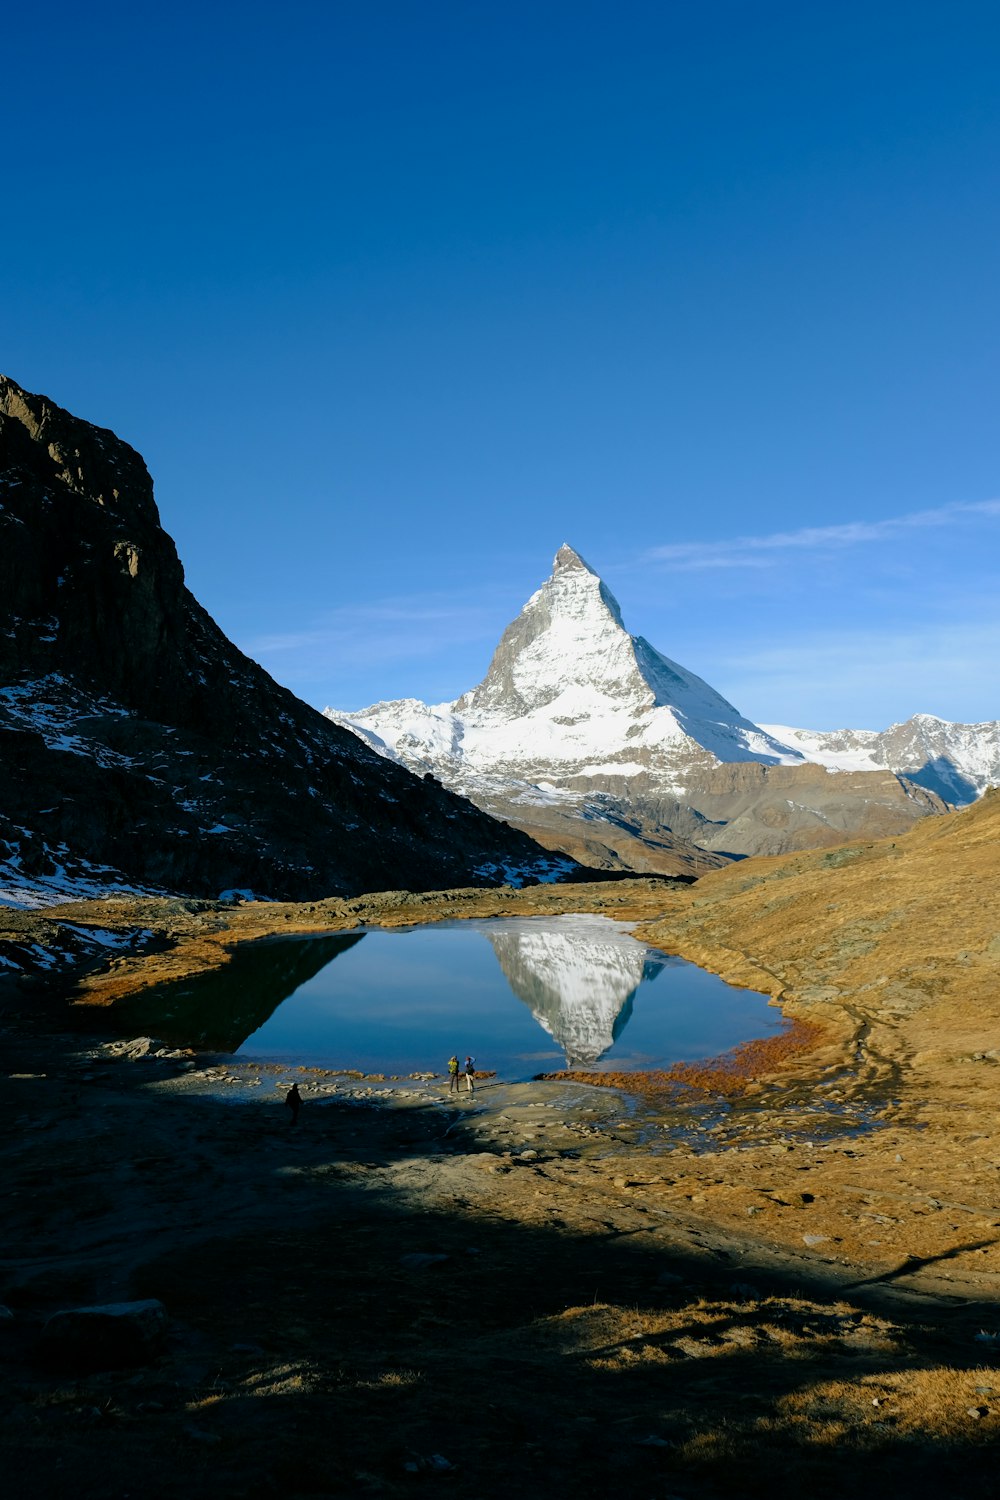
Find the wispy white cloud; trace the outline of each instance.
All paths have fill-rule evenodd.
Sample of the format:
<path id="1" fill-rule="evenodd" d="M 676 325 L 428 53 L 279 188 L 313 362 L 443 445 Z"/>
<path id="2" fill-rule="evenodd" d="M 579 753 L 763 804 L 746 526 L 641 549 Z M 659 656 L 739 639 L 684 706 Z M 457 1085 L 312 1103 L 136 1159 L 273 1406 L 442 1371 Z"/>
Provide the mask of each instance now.
<path id="1" fill-rule="evenodd" d="M 285 683 L 317 702 L 330 702 L 339 707 L 358 707 L 368 702 L 378 680 L 396 680 L 395 668 L 410 663 L 449 662 L 477 643 L 492 647 L 504 623 L 503 607 L 485 596 L 475 600 L 430 594 L 379 600 L 334 608 L 296 628 L 259 634 L 240 641 L 241 649 Z M 415 692 L 415 686 L 401 686 L 400 693 Z M 488 658 L 488 648 L 479 652 Z"/>
<path id="2" fill-rule="evenodd" d="M 982 618 L 897 629 L 813 629 L 791 641 L 760 640 L 744 650 L 718 654 L 711 669 L 714 685 L 758 721 L 793 723 L 800 727 L 827 729 L 847 727 L 882 729 L 917 712 L 933 713 L 949 719 L 994 719 L 1000 716 L 1000 701 L 993 690 L 996 658 L 1000 652 L 1000 621 Z"/>
<path id="3" fill-rule="evenodd" d="M 342 643 L 347 640 L 372 639 L 385 637 L 409 643 L 415 651 L 423 640 L 474 626 L 477 611 L 470 607 L 420 604 L 399 601 L 345 607 L 325 612 L 315 623 L 306 628 L 256 636 L 245 647 L 252 654 L 268 655 L 288 651 L 300 652 Z"/>
<path id="4" fill-rule="evenodd" d="M 669 544 L 648 549 L 643 559 L 676 570 L 749 567 L 756 568 L 772 566 L 789 550 L 808 551 L 823 553 L 892 540 L 921 529 L 949 527 L 969 520 L 1000 518 L 1000 498 L 977 502 L 959 502 L 871 522 L 848 522 L 822 527 L 810 527 L 761 535 L 745 535 L 725 540 Z"/>

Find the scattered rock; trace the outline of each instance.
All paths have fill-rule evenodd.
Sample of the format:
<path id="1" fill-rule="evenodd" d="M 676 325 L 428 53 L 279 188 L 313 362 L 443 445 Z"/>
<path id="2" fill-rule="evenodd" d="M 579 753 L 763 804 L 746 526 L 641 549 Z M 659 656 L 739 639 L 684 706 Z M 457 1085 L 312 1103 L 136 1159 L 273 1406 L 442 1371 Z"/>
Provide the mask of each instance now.
<path id="1" fill-rule="evenodd" d="M 53 1314 L 44 1325 L 41 1334 L 41 1348 L 45 1359 L 58 1364 L 94 1370 L 109 1369 L 149 1362 L 157 1353 L 166 1332 L 167 1314 L 162 1303 L 154 1299 L 77 1308 Z"/>
<path id="2" fill-rule="evenodd" d="M 417 1455 L 403 1463 L 404 1471 L 412 1473 L 445 1473 L 454 1471 L 456 1466 L 440 1454 L 432 1454 L 427 1456 Z"/>
<path id="3" fill-rule="evenodd" d="M 192 1441 L 208 1445 L 218 1444 L 221 1440 L 218 1435 L 189 1424 L 183 1427 L 182 1431 L 184 1436 Z"/>
<path id="4" fill-rule="evenodd" d="M 804 1243 L 811 1248 L 828 1242 L 830 1237 L 825 1235 L 812 1233 L 807 1233 L 802 1236 Z"/>
<path id="5" fill-rule="evenodd" d="M 153 1039 L 147 1036 L 117 1041 L 106 1044 L 106 1050 L 113 1056 L 136 1059 L 147 1056 L 154 1047 L 158 1045 Z"/>

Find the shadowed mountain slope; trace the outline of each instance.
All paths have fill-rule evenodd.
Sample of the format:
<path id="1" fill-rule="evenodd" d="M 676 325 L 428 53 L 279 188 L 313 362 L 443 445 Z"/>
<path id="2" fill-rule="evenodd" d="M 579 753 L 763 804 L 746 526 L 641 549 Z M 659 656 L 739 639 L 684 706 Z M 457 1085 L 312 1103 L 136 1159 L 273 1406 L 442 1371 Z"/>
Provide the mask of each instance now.
<path id="1" fill-rule="evenodd" d="M 508 874 L 540 875 L 568 866 L 432 781 L 420 781 L 302 703 L 235 647 L 187 589 L 175 546 L 160 524 L 151 479 L 140 456 L 111 432 L 91 425 L 0 376 L 0 885 L 28 904 L 42 890 L 81 894 L 117 883 L 150 885 L 209 896 L 236 886 L 272 896 L 299 899 L 397 886 L 415 889 L 499 882 Z"/>

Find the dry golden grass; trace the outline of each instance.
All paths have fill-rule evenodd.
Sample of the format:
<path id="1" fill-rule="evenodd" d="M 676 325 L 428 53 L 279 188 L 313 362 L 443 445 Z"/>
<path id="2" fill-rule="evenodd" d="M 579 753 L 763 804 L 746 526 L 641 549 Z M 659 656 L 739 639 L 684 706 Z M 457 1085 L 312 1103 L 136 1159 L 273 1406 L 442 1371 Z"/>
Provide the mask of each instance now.
<path id="1" fill-rule="evenodd" d="M 678 1063 L 668 1069 L 629 1073 L 614 1071 L 563 1070 L 541 1075 L 547 1079 L 576 1081 L 596 1086 L 617 1088 L 654 1098 L 659 1094 L 668 1093 L 677 1085 L 733 1100 L 745 1094 L 751 1083 L 774 1072 L 793 1059 L 819 1046 L 825 1038 L 825 1029 L 817 1024 L 795 1019 L 781 1032 L 771 1036 L 744 1042 L 725 1054 L 691 1063 Z"/>

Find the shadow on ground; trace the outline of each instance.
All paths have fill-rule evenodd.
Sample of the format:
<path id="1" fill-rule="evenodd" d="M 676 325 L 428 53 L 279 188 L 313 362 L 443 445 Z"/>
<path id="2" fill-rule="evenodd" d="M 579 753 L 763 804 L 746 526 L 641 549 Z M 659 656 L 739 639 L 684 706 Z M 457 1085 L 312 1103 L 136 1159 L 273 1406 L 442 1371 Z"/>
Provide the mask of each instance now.
<path id="1" fill-rule="evenodd" d="M 0 1456 L 11 1494 L 91 1500 L 125 1497 L 419 1496 L 435 1490 L 494 1500 L 515 1496 L 755 1497 L 938 1493 L 982 1500 L 996 1495 L 993 1351 L 974 1337 L 996 1317 L 992 1305 L 894 1298 L 880 1285 L 835 1286 L 820 1272 L 782 1277 L 707 1247 L 682 1251 L 656 1231 L 618 1233 L 614 1223 L 553 1213 L 537 1163 L 513 1166 L 499 1177 L 478 1171 L 479 1146 L 436 1105 L 405 1110 L 359 1108 L 336 1101 L 308 1107 L 296 1132 L 275 1104 L 241 1105 L 149 1089 L 140 1068 L 116 1063 L 83 1084 L 68 1039 L 49 1063 L 44 1109 L 30 1079 L 7 1079 L 2 1101 L 8 1132 L 9 1229 L 4 1293 L 15 1314 L 0 1349 L 4 1393 Z M 161 1357 L 144 1368 L 87 1375 L 43 1371 L 32 1355 L 42 1317 L 59 1307 L 123 1297 L 160 1297 L 171 1315 L 171 1339 Z M 441 1167 L 458 1159 L 468 1165 L 468 1189 Z"/>

